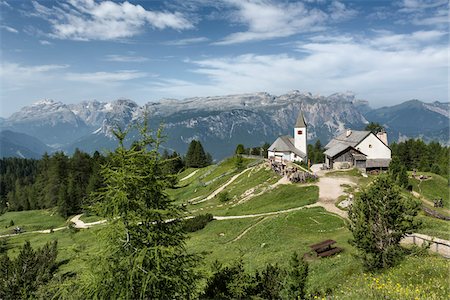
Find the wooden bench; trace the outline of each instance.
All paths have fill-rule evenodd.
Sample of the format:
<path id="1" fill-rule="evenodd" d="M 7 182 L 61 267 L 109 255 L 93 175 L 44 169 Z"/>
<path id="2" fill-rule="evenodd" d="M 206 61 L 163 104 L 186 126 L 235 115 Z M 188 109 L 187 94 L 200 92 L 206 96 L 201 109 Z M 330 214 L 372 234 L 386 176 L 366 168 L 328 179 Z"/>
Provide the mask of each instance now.
<path id="1" fill-rule="evenodd" d="M 316 252 L 317 256 L 324 257 L 330 256 L 337 253 L 341 252 L 343 249 L 338 247 L 333 247 L 331 246 L 337 242 L 333 240 L 325 240 L 325 241 L 315 244 L 309 246 L 312 250 Z"/>
<path id="2" fill-rule="evenodd" d="M 331 248 L 330 250 L 318 253 L 317 255 L 321 257 L 325 257 L 330 256 L 337 253 L 341 252 L 344 249 L 337 247 L 333 247 L 335 248 Z"/>

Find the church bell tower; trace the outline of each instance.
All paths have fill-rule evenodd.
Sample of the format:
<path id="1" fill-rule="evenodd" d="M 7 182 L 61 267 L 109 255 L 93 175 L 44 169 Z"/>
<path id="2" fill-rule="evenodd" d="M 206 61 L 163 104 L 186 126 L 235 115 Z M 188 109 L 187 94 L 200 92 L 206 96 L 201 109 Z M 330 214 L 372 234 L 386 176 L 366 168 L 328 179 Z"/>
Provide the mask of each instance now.
<path id="1" fill-rule="evenodd" d="M 294 128 L 294 146 L 301 151 L 307 155 L 307 127 L 302 111 L 300 111 L 295 125 Z M 305 161 L 306 163 L 307 161 L 307 157 Z"/>

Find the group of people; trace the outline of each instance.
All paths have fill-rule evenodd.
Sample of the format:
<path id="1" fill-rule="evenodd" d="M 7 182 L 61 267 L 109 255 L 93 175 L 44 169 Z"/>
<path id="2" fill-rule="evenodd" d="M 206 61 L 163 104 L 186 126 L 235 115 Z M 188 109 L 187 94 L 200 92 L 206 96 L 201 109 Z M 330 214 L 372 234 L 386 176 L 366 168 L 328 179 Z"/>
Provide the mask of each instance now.
<path id="1" fill-rule="evenodd" d="M 290 181 L 294 183 L 298 183 L 298 182 L 302 183 L 307 181 L 307 179 L 311 178 L 315 179 L 317 177 L 313 174 L 309 174 L 311 173 L 301 171 L 298 167 L 292 166 L 288 166 L 282 162 L 278 162 L 272 159 L 271 158 L 270 163 L 271 169 L 279 175 L 282 176 L 287 176 L 287 177 Z"/>
<path id="2" fill-rule="evenodd" d="M 436 199 L 432 202 L 434 202 L 434 207 L 443 207 L 443 203 L 442 198 L 438 198 L 440 199 Z"/>

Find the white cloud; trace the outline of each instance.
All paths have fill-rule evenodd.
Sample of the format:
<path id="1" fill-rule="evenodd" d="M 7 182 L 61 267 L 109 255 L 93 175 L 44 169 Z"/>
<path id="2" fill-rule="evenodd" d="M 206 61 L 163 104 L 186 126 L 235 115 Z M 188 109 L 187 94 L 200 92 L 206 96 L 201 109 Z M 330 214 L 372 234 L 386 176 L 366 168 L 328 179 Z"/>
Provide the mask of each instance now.
<path id="1" fill-rule="evenodd" d="M 9 26 L 3 25 L 1 25 L 0 28 L 7 30 L 8 32 L 15 33 L 19 33 L 17 32 L 19 31 L 14 28 Z"/>
<path id="2" fill-rule="evenodd" d="M 39 43 L 42 45 L 51 45 L 52 43 L 46 40 L 39 40 Z"/>
<path id="3" fill-rule="evenodd" d="M 424 26 L 428 26 L 440 28 L 444 28 L 448 30 L 449 16 L 448 14 L 449 4 L 448 0 L 404 0 L 400 5 L 399 13 L 400 12 L 408 17 L 401 17 L 400 23 L 411 23 L 415 25 Z"/>
<path id="4" fill-rule="evenodd" d="M 123 55 L 119 55 L 111 54 L 112 55 L 107 55 L 105 58 L 106 61 L 117 62 L 144 62 L 149 60 L 148 58 L 140 56 Z"/>
<path id="5" fill-rule="evenodd" d="M 286 37 L 297 33 L 320 29 L 323 23 L 326 19 L 326 14 L 318 9 L 308 10 L 303 3 L 276 3 L 265 1 L 230 1 L 231 4 L 237 8 L 234 17 L 238 22 L 248 27 L 247 31 L 233 33 L 226 37 L 221 41 L 217 43 L 222 45 L 270 39 L 278 37 Z"/>
<path id="6" fill-rule="evenodd" d="M 266 91 L 277 94 L 296 89 L 325 94 L 349 90 L 356 92 L 359 97 L 367 99 L 378 105 L 398 103 L 415 97 L 426 101 L 437 100 L 446 101 L 448 86 L 448 50 L 445 44 L 432 46 L 416 43 L 411 46 L 404 42 L 404 48 L 393 47 L 397 42 L 396 38 L 389 39 L 390 34 L 386 34 L 384 40 L 373 41 L 357 39 L 350 41 L 311 42 L 298 45 L 300 56 L 287 54 L 267 55 L 248 54 L 231 57 L 210 58 L 191 61 L 193 65 L 192 72 L 205 76 L 203 83 L 171 80 L 162 83 L 156 90 L 171 93 L 172 97 L 181 96 L 185 97 L 208 94 L 227 94 L 256 91 Z M 416 32 L 402 39 L 423 40 L 431 39 L 440 34 L 431 32 Z"/>
<path id="7" fill-rule="evenodd" d="M 208 41 L 209 39 L 205 37 L 197 37 L 193 38 L 188 38 L 175 40 L 164 42 L 165 45 L 174 46 L 183 46 L 191 44 L 200 43 Z"/>
<path id="8" fill-rule="evenodd" d="M 434 8 L 439 7 L 444 5 L 448 5 L 448 1 L 446 0 L 403 0 L 402 4 L 401 5 L 401 10 L 405 12 L 422 11 L 425 9 Z"/>
<path id="9" fill-rule="evenodd" d="M 6 7 L 11 8 L 10 4 L 6 1 L 5 0 L 1 0 L 0 3 L 1 6 L 5 6 Z"/>
<path id="10" fill-rule="evenodd" d="M 69 65 L 60 65 L 56 64 L 40 65 L 28 66 L 15 63 L 11 63 L 4 61 L 0 66 L 0 80 L 2 92 L 9 91 L 13 91 L 29 87 L 34 85 L 39 86 L 39 85 L 48 81 L 52 81 L 54 77 L 54 73 L 69 67 Z"/>
<path id="11" fill-rule="evenodd" d="M 349 9 L 344 3 L 337 1 L 332 1 L 332 2 L 328 8 L 331 19 L 337 21 L 349 19 L 357 15 L 357 11 L 353 9 Z"/>
<path id="12" fill-rule="evenodd" d="M 154 29 L 164 29 L 169 28 L 177 30 L 189 29 L 193 28 L 193 24 L 179 12 L 163 12 L 146 10 L 142 6 L 132 4 L 126 1 L 121 3 L 117 3 L 112 1 L 106 1 L 98 2 L 94 0 L 69 0 L 68 2 L 49 8 L 33 0 L 33 4 L 36 11 L 35 15 L 39 16 L 50 22 L 52 29 L 50 36 L 61 39 L 84 40 L 114 40 L 131 37 L 140 33 L 148 26 Z"/>
<path id="13" fill-rule="evenodd" d="M 223 45 L 254 41 L 266 40 L 275 38 L 292 36 L 294 34 L 324 30 L 327 23 L 331 21 L 341 21 L 353 17 L 356 13 L 354 9 L 349 9 L 342 3 L 334 0 L 328 8 L 329 14 L 317 8 L 308 8 L 303 2 L 280 2 L 264 0 L 227 0 L 236 10 L 232 15 L 233 20 L 249 28 L 245 31 L 232 33 L 215 44 Z"/>
<path id="14" fill-rule="evenodd" d="M 401 49 L 416 48 L 422 45 L 433 43 L 439 41 L 443 37 L 448 34 L 447 32 L 435 30 L 430 30 L 428 31 L 419 31 L 413 32 L 409 34 L 397 34 L 387 31 L 378 31 L 378 35 L 369 42 L 371 44 L 376 47 L 387 49 Z"/>
<path id="15" fill-rule="evenodd" d="M 123 71 L 111 72 L 102 72 L 80 73 L 68 73 L 65 78 L 72 81 L 78 81 L 92 83 L 96 84 L 101 83 L 106 84 L 123 81 L 127 81 L 140 78 L 146 77 L 148 73 L 141 72 L 134 70 L 121 70 Z"/>

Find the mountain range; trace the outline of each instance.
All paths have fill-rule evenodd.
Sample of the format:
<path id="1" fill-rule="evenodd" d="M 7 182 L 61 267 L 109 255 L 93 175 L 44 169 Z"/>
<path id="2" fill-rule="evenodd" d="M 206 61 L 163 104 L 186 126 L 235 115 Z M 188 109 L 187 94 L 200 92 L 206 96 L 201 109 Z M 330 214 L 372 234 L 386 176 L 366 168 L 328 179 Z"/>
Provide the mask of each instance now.
<path id="1" fill-rule="evenodd" d="M 70 104 L 49 100 L 43 100 L 23 108 L 0 122 L 0 133 L 1 156 L 35 157 L 47 152 L 61 150 L 70 154 L 77 148 L 89 152 L 115 149 L 117 143 L 112 133 L 113 129 L 119 127 L 123 128 L 142 121 L 147 117 L 151 128 L 158 128 L 162 123 L 167 137 L 164 147 L 184 154 L 190 142 L 194 139 L 200 140 L 206 149 L 216 160 L 232 154 L 237 144 L 242 143 L 246 146 L 259 146 L 266 142 L 270 143 L 279 135 L 292 134 L 292 126 L 301 109 L 308 123 L 308 137 L 311 143 L 319 138 L 323 144 L 346 128 L 363 129 L 369 121 L 378 122 L 387 129 L 390 142 L 413 138 L 421 138 L 426 141 L 437 140 L 448 145 L 449 137 L 449 103 L 426 103 L 416 100 L 411 100 L 395 106 L 372 109 L 368 101 L 356 99 L 354 93 L 337 93 L 327 96 L 318 96 L 297 91 L 292 91 L 279 96 L 263 93 L 246 94 L 210 97 L 198 97 L 181 100 L 165 99 L 140 106 L 131 100 L 121 99 L 110 102 L 86 101 L 75 104 Z M 127 142 L 132 143 L 135 133 L 131 131 Z"/>

